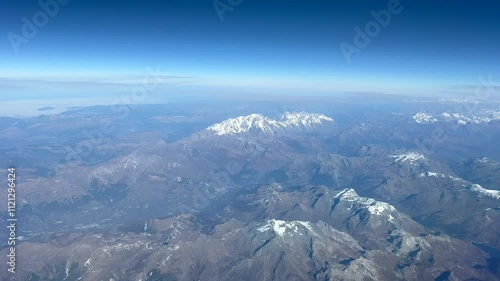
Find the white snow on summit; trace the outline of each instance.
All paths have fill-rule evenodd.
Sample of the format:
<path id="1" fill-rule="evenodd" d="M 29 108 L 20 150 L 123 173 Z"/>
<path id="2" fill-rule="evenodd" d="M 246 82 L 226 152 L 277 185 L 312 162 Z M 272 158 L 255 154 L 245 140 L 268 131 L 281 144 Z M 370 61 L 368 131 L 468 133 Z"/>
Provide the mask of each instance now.
<path id="1" fill-rule="evenodd" d="M 265 232 L 269 230 L 273 230 L 276 234 L 282 237 L 283 237 L 287 230 L 289 231 L 298 232 L 299 228 L 300 227 L 304 227 L 308 230 L 312 232 L 314 232 L 309 222 L 299 221 L 289 221 L 277 220 L 274 219 L 267 221 L 267 223 L 263 226 L 257 229 L 257 230 L 261 232 Z"/>
<path id="2" fill-rule="evenodd" d="M 358 195 L 354 189 L 345 189 L 338 194 L 334 197 L 340 199 L 344 201 L 350 202 L 358 208 L 363 208 L 367 210 L 370 214 L 379 216 L 383 215 L 387 215 L 390 222 L 394 222 L 394 218 L 391 213 L 397 210 L 391 205 L 387 203 L 378 201 L 374 199 L 366 197 L 362 197 Z"/>
<path id="3" fill-rule="evenodd" d="M 424 173 L 420 173 L 418 177 L 421 178 L 428 177 L 445 178 L 457 181 L 462 181 L 462 179 L 449 175 L 447 175 L 435 172 L 428 171 Z"/>
<path id="4" fill-rule="evenodd" d="M 318 114 L 313 114 L 305 112 L 286 112 L 281 118 L 281 124 L 286 127 L 289 126 L 301 126 L 308 127 L 321 124 L 326 121 L 327 122 L 332 122 L 333 119 L 324 115 Z"/>
<path id="5" fill-rule="evenodd" d="M 474 191 L 482 195 L 494 198 L 500 200 L 500 191 L 498 190 L 492 190 L 483 188 L 481 185 L 477 184 L 472 184 L 474 185 L 470 186 L 470 190 Z"/>
<path id="6" fill-rule="evenodd" d="M 421 124 L 428 124 L 439 121 L 431 115 L 427 113 L 422 112 L 418 112 L 412 117 L 415 122 Z"/>
<path id="7" fill-rule="evenodd" d="M 469 112 L 465 109 L 463 113 L 451 112 L 444 112 L 440 114 L 435 117 L 429 113 L 419 112 L 412 117 L 415 123 L 421 124 L 428 124 L 440 121 L 455 122 L 460 125 L 462 125 L 488 123 L 496 120 L 500 120 L 500 109 L 496 110 L 489 109 L 477 110 L 473 112 Z"/>
<path id="8" fill-rule="evenodd" d="M 323 122 L 332 122 L 333 119 L 324 115 L 301 112 L 292 112 L 294 113 L 287 112 L 277 120 L 271 119 L 260 114 L 254 114 L 228 119 L 220 123 L 214 124 L 206 129 L 218 135 L 227 135 L 243 133 L 255 129 L 265 132 L 273 132 L 277 130 L 288 128 L 311 128 L 317 125 L 325 124 Z"/>
<path id="9" fill-rule="evenodd" d="M 427 159 L 424 155 L 414 152 L 410 152 L 403 154 L 393 155 L 390 157 L 395 158 L 395 162 L 399 162 L 401 163 L 408 162 L 413 165 L 414 165 L 420 161 L 426 161 Z"/>
<path id="10" fill-rule="evenodd" d="M 215 124 L 207 128 L 208 130 L 220 135 L 238 134 L 239 133 L 247 132 L 253 128 L 257 128 L 263 131 L 271 131 L 278 126 L 278 121 L 270 119 L 260 114 L 251 114 L 251 115 L 228 119 L 220 123 Z"/>
<path id="11" fill-rule="evenodd" d="M 492 161 L 490 159 L 486 157 L 483 157 L 477 161 L 481 162 L 479 163 L 489 163 Z"/>
<path id="12" fill-rule="evenodd" d="M 496 120 L 500 120 L 500 110 L 482 110 L 467 115 L 456 113 L 450 113 L 446 112 L 442 113 L 442 117 L 449 121 L 456 121 L 459 125 L 473 124 L 488 123 Z"/>

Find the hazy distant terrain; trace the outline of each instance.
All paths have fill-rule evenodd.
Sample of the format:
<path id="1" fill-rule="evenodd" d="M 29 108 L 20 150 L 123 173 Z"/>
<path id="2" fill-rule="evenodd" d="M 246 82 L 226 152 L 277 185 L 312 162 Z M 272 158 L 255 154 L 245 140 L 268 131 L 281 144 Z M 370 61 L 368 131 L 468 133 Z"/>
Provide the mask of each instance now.
<path id="1" fill-rule="evenodd" d="M 39 108 L 40 117 L 0 117 L 1 167 L 17 167 L 19 236 L 23 239 L 17 247 L 20 280 L 500 280 L 500 169 L 500 104 L 447 100 L 428 102 L 373 97 L 361 99 L 333 98 L 279 101 L 219 100 L 148 105 L 92 106 L 51 114 L 52 107 Z M 7 236 L 1 232 L 1 255 L 5 257 Z M 3 222 L 7 219 L 6 206 L 1 204 L 0 212 Z M 2 270 L 0 279 L 8 278 L 6 270 Z"/>

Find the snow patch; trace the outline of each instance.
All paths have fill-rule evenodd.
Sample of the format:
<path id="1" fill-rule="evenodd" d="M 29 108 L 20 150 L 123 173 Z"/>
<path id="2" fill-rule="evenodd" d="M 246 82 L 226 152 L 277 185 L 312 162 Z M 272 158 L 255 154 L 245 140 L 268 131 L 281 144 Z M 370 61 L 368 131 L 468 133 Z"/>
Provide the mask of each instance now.
<path id="1" fill-rule="evenodd" d="M 427 177 L 445 178 L 446 178 L 457 181 L 461 181 L 462 179 L 449 175 L 447 175 L 439 173 L 432 172 L 428 171 L 429 172 L 421 173 L 419 175 L 420 178 Z"/>

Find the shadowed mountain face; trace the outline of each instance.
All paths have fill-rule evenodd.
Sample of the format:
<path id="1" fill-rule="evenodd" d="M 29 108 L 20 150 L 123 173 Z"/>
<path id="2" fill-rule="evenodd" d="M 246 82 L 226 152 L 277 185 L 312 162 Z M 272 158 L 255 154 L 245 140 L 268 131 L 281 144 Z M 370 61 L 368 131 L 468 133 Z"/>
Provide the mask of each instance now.
<path id="1" fill-rule="evenodd" d="M 492 108 L 478 109 L 478 118 L 456 115 L 440 113 L 450 111 L 446 104 L 435 106 L 432 112 L 420 112 L 420 104 L 393 102 L 386 112 L 375 112 L 361 105 L 341 104 L 288 105 L 284 113 L 261 104 L 233 105 L 200 105 L 179 109 L 177 105 L 138 106 L 126 119 L 112 115 L 106 107 L 84 108 L 54 116 L 4 120 L 0 133 L 0 139 L 4 145 L 4 166 L 16 165 L 19 172 L 18 216 L 21 221 L 17 248 L 20 264 L 17 280 L 499 280 L 500 182 L 498 175 L 500 149 L 494 146 L 500 127 Z M 106 120 L 116 126 L 112 132 L 99 130 L 99 120 Z M 7 244 L 2 244 L 1 256 L 7 254 Z M 0 208 L 3 220 L 7 218 L 5 206 Z"/>

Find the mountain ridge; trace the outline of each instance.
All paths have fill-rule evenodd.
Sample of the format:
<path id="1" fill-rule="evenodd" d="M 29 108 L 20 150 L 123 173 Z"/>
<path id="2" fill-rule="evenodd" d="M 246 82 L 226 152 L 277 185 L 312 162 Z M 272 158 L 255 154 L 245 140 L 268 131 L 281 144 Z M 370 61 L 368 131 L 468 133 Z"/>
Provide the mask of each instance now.
<path id="1" fill-rule="evenodd" d="M 322 114 L 309 113 L 303 111 L 299 112 L 286 112 L 277 119 L 272 119 L 261 114 L 254 113 L 249 115 L 232 118 L 227 119 L 219 123 L 214 124 L 208 127 L 206 131 L 218 136 L 227 135 L 234 135 L 249 132 L 255 130 L 265 132 L 274 132 L 278 130 L 297 129 L 306 129 L 314 127 L 318 125 L 322 125 L 326 122 L 331 122 L 335 121 L 331 118 Z"/>

